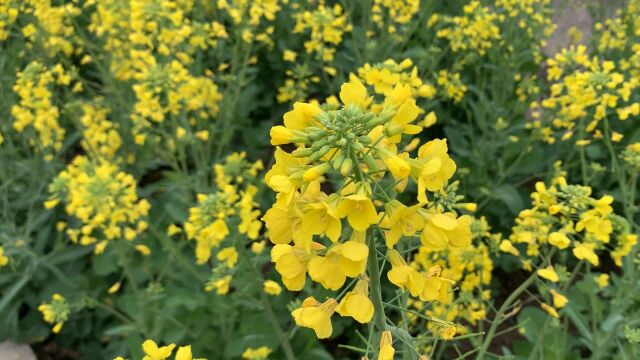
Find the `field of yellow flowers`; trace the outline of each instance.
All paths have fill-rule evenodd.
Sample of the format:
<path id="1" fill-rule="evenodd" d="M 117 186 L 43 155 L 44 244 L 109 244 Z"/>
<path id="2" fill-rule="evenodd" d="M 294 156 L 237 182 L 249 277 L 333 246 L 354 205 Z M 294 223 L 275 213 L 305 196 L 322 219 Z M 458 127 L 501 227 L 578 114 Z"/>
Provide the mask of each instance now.
<path id="1" fill-rule="evenodd" d="M 40 359 L 190 360 L 194 359 L 301 360 L 350 359 L 384 360 L 471 359 L 640 359 L 640 259 L 638 255 L 640 144 L 640 0 L 580 2 L 593 21 L 587 28 L 570 27 L 558 35 L 555 11 L 579 2 L 539 0 L 0 0 L 0 340 L 29 344 Z M 551 36 L 563 39 L 557 51 L 548 50 Z"/>

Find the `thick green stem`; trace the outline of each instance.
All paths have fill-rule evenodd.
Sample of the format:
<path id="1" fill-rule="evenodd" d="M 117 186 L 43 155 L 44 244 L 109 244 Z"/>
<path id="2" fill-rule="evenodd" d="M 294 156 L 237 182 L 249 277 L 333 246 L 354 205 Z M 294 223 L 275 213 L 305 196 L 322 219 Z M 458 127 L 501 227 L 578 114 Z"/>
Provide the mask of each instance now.
<path id="1" fill-rule="evenodd" d="M 499 309 L 493 321 L 485 339 L 476 357 L 476 360 L 481 360 L 485 355 L 499 325 L 503 319 L 505 312 L 518 297 L 534 282 L 537 277 L 537 273 L 533 272 L 514 292 L 512 292 Z"/>
<path id="2" fill-rule="evenodd" d="M 378 330 L 383 331 L 386 329 L 386 317 L 384 311 L 384 305 L 382 299 L 379 268 L 376 249 L 375 236 L 369 231 L 367 232 L 368 238 L 369 251 L 368 262 L 368 271 L 370 282 L 370 294 L 374 307 L 374 323 Z"/>

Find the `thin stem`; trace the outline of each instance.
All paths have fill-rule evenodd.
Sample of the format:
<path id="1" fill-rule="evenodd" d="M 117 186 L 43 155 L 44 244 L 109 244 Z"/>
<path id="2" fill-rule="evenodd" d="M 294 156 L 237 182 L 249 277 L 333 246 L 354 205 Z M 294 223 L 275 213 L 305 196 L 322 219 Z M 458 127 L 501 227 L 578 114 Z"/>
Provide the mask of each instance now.
<path id="1" fill-rule="evenodd" d="M 476 357 L 476 360 L 481 360 L 486 353 L 490 344 L 493 339 L 497 329 L 498 325 L 500 324 L 506 310 L 535 280 L 537 277 L 537 273 L 533 272 L 515 291 L 510 294 L 510 295 L 500 307 L 483 343 Z"/>
<path id="2" fill-rule="evenodd" d="M 295 360 L 296 358 L 288 338 L 280 326 L 278 319 L 275 314 L 267 295 L 261 290 L 262 284 L 260 281 L 263 277 L 253 263 L 246 248 L 241 244 L 237 247 L 241 248 L 252 270 L 256 275 L 252 277 L 258 286 L 258 292 L 260 297 L 260 301 L 265 311 L 266 315 L 274 330 L 287 359 L 290 360 Z"/>
<path id="3" fill-rule="evenodd" d="M 376 247 L 375 237 L 370 230 L 367 232 L 369 244 L 368 270 L 370 282 L 370 293 L 374 307 L 374 324 L 380 331 L 384 331 L 386 328 L 386 317 L 384 311 L 384 305 L 382 301 L 380 277 Z"/>

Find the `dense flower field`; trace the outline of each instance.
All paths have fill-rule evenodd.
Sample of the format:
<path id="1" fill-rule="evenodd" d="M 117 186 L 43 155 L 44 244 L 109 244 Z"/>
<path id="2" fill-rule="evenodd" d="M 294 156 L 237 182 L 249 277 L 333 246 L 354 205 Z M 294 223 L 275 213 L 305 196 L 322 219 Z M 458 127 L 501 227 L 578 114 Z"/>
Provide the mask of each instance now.
<path id="1" fill-rule="evenodd" d="M 640 283 L 638 174 L 640 170 L 640 0 L 590 2 L 592 27 L 558 32 L 553 16 L 564 1 L 536 0 L 313 0 L 0 0 L 0 339 L 30 344 L 41 359 L 288 359 L 640 359 Z M 552 35 L 562 40 L 558 52 L 548 45 Z"/>

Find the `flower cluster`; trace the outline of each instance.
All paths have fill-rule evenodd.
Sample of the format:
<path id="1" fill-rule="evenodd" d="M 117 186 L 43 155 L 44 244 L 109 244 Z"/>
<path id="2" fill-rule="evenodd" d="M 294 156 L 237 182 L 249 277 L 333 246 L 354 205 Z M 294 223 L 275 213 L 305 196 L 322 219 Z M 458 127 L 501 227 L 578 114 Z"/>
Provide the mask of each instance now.
<path id="1" fill-rule="evenodd" d="M 525 244 L 527 257 L 536 257 L 542 252 L 546 254 L 553 248 L 560 250 L 571 248 L 571 252 L 575 258 L 589 262 L 593 266 L 598 266 L 600 262 L 597 252 L 601 250 L 609 251 L 612 258 L 618 266 L 622 265 L 622 259 L 637 241 L 637 235 L 631 233 L 630 225 L 625 219 L 613 213 L 612 203 L 614 198 L 607 194 L 598 199 L 591 197 L 592 189 L 586 186 L 568 184 L 564 178 L 560 177 L 554 179 L 549 187 L 540 181 L 536 185 L 536 191 L 532 193 L 533 207 L 522 211 L 519 216 L 508 240 L 503 240 L 500 246 L 501 250 L 515 255 L 520 254 L 517 244 Z M 525 268 L 531 269 L 531 259 L 523 261 Z"/>
<path id="2" fill-rule="evenodd" d="M 99 104 L 87 103 L 82 104 L 82 116 L 80 120 L 83 130 L 82 147 L 94 158 L 110 160 L 116 158 L 116 154 L 122 144 L 122 140 L 118 130 L 117 125 L 107 119 L 109 113 L 109 109 L 101 106 Z"/>
<path id="3" fill-rule="evenodd" d="M 358 76 L 368 85 L 373 87 L 375 93 L 388 96 L 392 93 L 397 84 L 400 84 L 411 87 L 412 97 L 419 97 L 430 98 L 434 96 L 436 91 L 433 85 L 423 81 L 418 75 L 418 69 L 409 58 L 398 64 L 393 59 L 389 59 L 381 63 L 372 65 L 367 63 L 358 69 Z"/>
<path id="4" fill-rule="evenodd" d="M 98 160 L 78 155 L 53 181 L 49 187 L 50 197 L 45 204 L 45 208 L 53 208 L 62 201 L 65 205 L 65 211 L 69 216 L 73 216 L 80 226 L 67 228 L 67 234 L 73 242 L 78 242 L 83 245 L 90 245 L 96 243 L 95 252 L 102 253 L 108 242 L 122 238 L 131 241 L 147 229 L 148 225 L 145 218 L 149 211 L 150 205 L 146 199 L 139 199 L 136 190 L 136 181 L 131 175 L 119 170 L 118 166 L 105 160 Z"/>
<path id="5" fill-rule="evenodd" d="M 427 270 L 431 267 L 436 266 L 442 270 L 440 276 L 446 279 L 450 279 L 458 285 L 460 292 L 444 292 L 437 303 L 430 306 L 425 312 L 427 316 L 450 321 L 465 320 L 469 325 L 474 325 L 479 321 L 485 320 L 487 312 L 485 304 L 490 298 L 489 286 L 492 279 L 493 263 L 489 253 L 489 249 L 484 242 L 486 238 L 494 235 L 489 233 L 487 228 L 480 231 L 482 220 L 474 220 L 472 224 L 473 242 L 470 246 L 462 248 L 449 248 L 444 251 L 435 251 L 425 246 L 421 247 L 412 264 L 414 268 Z M 415 301 L 412 305 L 419 311 L 427 305 L 420 301 Z M 465 332 L 465 328 L 458 332 Z"/>
<path id="6" fill-rule="evenodd" d="M 10 33 L 10 28 L 13 23 L 17 20 L 19 13 L 19 2 L 14 0 L 0 0 L 0 42 L 5 40 L 9 37 Z"/>
<path id="7" fill-rule="evenodd" d="M 116 79 L 123 80 L 133 79 L 140 69 L 147 67 L 147 58 L 156 57 L 169 63 L 176 58 L 184 65 L 192 64 L 196 52 L 217 46 L 217 41 L 228 37 L 225 27 L 217 21 L 209 22 L 192 20 L 190 14 L 195 10 L 193 1 L 164 0 L 159 2 L 150 2 L 138 0 L 130 0 L 124 1 L 108 0 L 92 1 L 87 2 L 86 7 L 95 6 L 88 29 L 105 42 L 103 47 L 110 55 L 107 60 L 111 71 Z"/>
<path id="8" fill-rule="evenodd" d="M 429 26 L 437 29 L 436 36 L 440 38 L 444 38 L 448 40 L 452 51 L 456 52 L 461 51 L 474 51 L 483 56 L 488 49 L 501 39 L 500 30 L 498 23 L 498 15 L 489 8 L 481 5 L 479 1 L 472 1 L 468 4 L 463 6 L 463 16 L 452 16 L 433 14 L 429 21 Z"/>
<path id="9" fill-rule="evenodd" d="M 280 4 L 280 0 L 261 0 L 257 1 L 237 0 L 222 0 L 217 2 L 218 9 L 225 11 L 232 20 L 233 27 L 240 35 L 243 41 L 247 42 L 256 41 L 265 43 L 269 46 L 274 45 L 271 36 L 274 30 L 273 26 L 267 26 L 265 29 L 260 27 L 263 19 L 270 22 L 274 20 L 276 15 L 281 9 Z"/>
<path id="10" fill-rule="evenodd" d="M 63 67 L 59 64 L 53 69 L 49 69 L 39 62 L 32 62 L 22 71 L 17 74 L 17 80 L 13 88 L 14 92 L 20 96 L 20 102 L 11 108 L 11 113 L 14 119 L 13 125 L 17 132 L 23 132 L 26 128 L 31 127 L 36 131 L 37 137 L 29 138 L 32 146 L 45 150 L 60 151 L 64 139 L 65 131 L 59 122 L 60 112 L 53 98 L 52 89 L 54 85 L 70 85 L 71 77 L 65 73 Z"/>
<path id="11" fill-rule="evenodd" d="M 461 78 L 460 73 L 453 73 L 446 70 L 442 70 L 438 72 L 437 83 L 440 88 L 439 92 L 446 98 L 453 100 L 453 102 L 458 103 L 462 100 L 467 90 L 467 86 L 462 82 Z"/>
<path id="12" fill-rule="evenodd" d="M 136 142 L 144 142 L 147 128 L 152 127 L 152 123 L 161 123 L 168 117 L 180 115 L 189 117 L 189 121 L 184 126 L 189 127 L 198 125 L 196 119 L 206 120 L 216 115 L 219 109 L 218 103 L 222 98 L 215 83 L 208 77 L 192 76 L 187 69 L 176 59 L 169 64 L 163 65 L 156 64 L 155 58 L 146 53 L 141 53 L 146 59 L 140 59 L 145 65 L 134 75 L 138 83 L 133 86 L 137 101 L 134 107 L 134 111 L 131 115 L 133 126 L 133 133 L 136 137 Z"/>
<path id="13" fill-rule="evenodd" d="M 277 193 L 277 201 L 263 216 L 269 237 L 275 245 L 271 256 L 286 288 L 296 292 L 304 288 L 307 276 L 327 289 L 339 291 L 350 277 L 355 286 L 340 299 L 328 298 L 323 303 L 310 296 L 292 314 L 298 325 L 314 329 L 318 338 L 326 338 L 332 334 L 331 317 L 336 311 L 343 316 L 349 316 L 361 323 L 368 323 L 374 316 L 374 306 L 371 300 L 369 281 L 379 281 L 377 274 L 365 271 L 372 252 L 377 253 L 374 228 L 383 236 L 392 268 L 388 273 L 389 281 L 425 301 L 433 301 L 445 296 L 450 281 L 441 277 L 438 266 L 431 267 L 424 273 L 410 266 L 395 248 L 403 237 L 420 237 L 424 246 L 437 251 L 449 248 L 465 248 L 471 243 L 470 218 L 443 211 L 428 200 L 427 191 L 436 192 L 442 190 L 455 171 L 456 165 L 447 153 L 446 140 L 433 140 L 421 146 L 415 159 L 408 153 L 417 147 L 417 140 L 400 149 L 404 136 L 418 134 L 423 128 L 413 123 L 422 111 L 415 103 L 411 86 L 399 83 L 380 101 L 369 95 L 367 89 L 357 77 L 353 76 L 350 81 L 342 85 L 340 96 L 341 104 L 330 103 L 322 105 L 296 103 L 284 117 L 284 125 L 271 128 L 271 143 L 277 146 L 275 154 L 276 162 L 265 176 L 265 183 Z M 403 192 L 410 178 L 417 184 L 417 204 L 408 207 L 388 194 L 393 190 Z M 279 145 L 298 144 L 294 151 L 288 153 Z M 393 181 L 386 191 L 382 186 L 385 180 Z M 316 241 L 324 238 L 328 240 L 328 246 Z M 384 210 L 378 211 L 376 203 Z M 324 188 L 332 190 L 328 195 Z"/>
<path id="14" fill-rule="evenodd" d="M 214 165 L 215 179 L 217 191 L 210 194 L 198 194 L 196 197 L 198 204 L 190 209 L 188 219 L 183 225 L 184 232 L 188 240 L 196 241 L 195 252 L 197 264 L 205 264 L 211 259 L 213 250 L 217 249 L 215 256 L 219 263 L 212 271 L 212 276 L 205 286 L 206 291 L 211 291 L 215 289 L 218 294 L 228 294 L 234 268 L 237 264 L 239 255 L 236 246 L 244 246 L 244 242 L 239 244 L 236 238 L 228 239 L 231 232 L 230 227 L 236 226 L 238 233 L 243 235 L 251 241 L 257 240 L 263 223 L 259 220 L 261 213 L 254 199 L 259 189 L 251 182 L 262 168 L 262 161 L 252 163 L 247 160 L 245 153 L 231 153 L 222 163 Z M 171 225 L 168 230 L 170 237 L 179 233 L 183 230 L 175 225 Z M 259 252 L 259 245 L 253 250 Z"/>
<path id="15" fill-rule="evenodd" d="M 401 1 L 391 0 L 374 0 L 373 5 L 371 8 L 373 22 L 379 27 L 390 34 L 394 34 L 406 24 L 410 22 L 420 8 L 420 0 L 414 0 Z"/>
<path id="16" fill-rule="evenodd" d="M 60 53 L 68 57 L 75 53 L 77 54 L 82 52 L 82 48 L 81 41 L 75 36 L 73 23 L 76 17 L 81 14 L 81 9 L 72 3 L 56 6 L 49 0 L 27 0 L 24 12 L 33 14 L 36 20 L 36 25 L 30 23 L 23 28 L 23 34 L 28 42 L 28 46 L 32 46 L 32 44 L 38 42 L 42 43 L 49 56 L 52 57 Z"/>
<path id="17" fill-rule="evenodd" d="M 315 53 L 321 58 L 323 62 L 331 62 L 334 58 L 336 48 L 342 41 L 344 33 L 351 31 L 351 26 L 348 22 L 347 17 L 342 8 L 339 4 L 329 7 L 325 5 L 323 0 L 320 0 L 314 10 L 305 11 L 295 14 L 296 22 L 293 32 L 296 33 L 310 32 L 310 38 L 303 43 L 307 53 Z"/>
<path id="18" fill-rule="evenodd" d="M 555 142 L 554 130 L 562 131 L 561 139 L 566 140 L 572 137 L 577 129 L 592 133 L 596 139 L 604 136 L 597 126 L 602 120 L 617 114 L 621 121 L 627 120 L 630 115 L 640 115 L 640 103 L 629 103 L 632 93 L 639 85 L 638 79 L 625 77 L 624 73 L 616 71 L 616 64 L 612 61 L 601 61 L 596 58 L 590 59 L 585 53 L 585 47 L 576 47 L 557 55 L 550 63 L 549 80 L 559 80 L 551 86 L 550 97 L 541 101 L 532 103 L 534 121 L 529 125 L 541 133 L 544 140 L 550 143 Z M 578 144 L 583 145 L 589 142 L 585 134 L 582 139 L 578 139 Z M 544 110 L 550 112 L 547 116 Z"/>
<path id="19" fill-rule="evenodd" d="M 54 333 L 59 333 L 63 326 L 64 322 L 68 320 L 70 309 L 66 299 L 59 294 L 53 294 L 51 303 L 46 303 L 39 305 L 38 309 L 42 314 L 44 319 L 47 323 L 54 324 L 52 331 Z"/>

